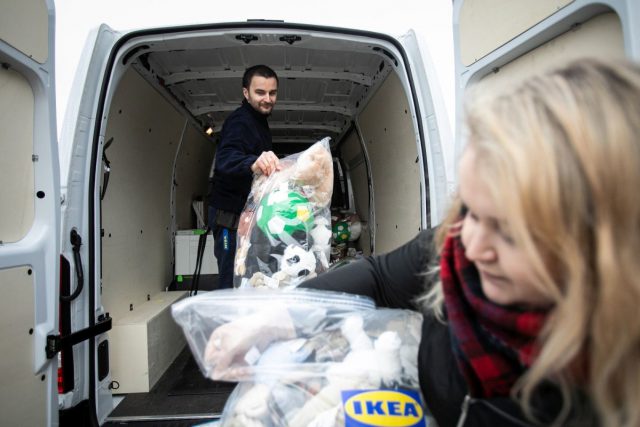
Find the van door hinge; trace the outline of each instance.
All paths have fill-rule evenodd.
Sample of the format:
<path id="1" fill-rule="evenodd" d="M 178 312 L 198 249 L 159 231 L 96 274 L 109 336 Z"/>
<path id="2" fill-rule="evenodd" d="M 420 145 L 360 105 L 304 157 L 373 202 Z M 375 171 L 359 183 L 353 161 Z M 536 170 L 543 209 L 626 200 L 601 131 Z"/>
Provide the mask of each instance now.
<path id="1" fill-rule="evenodd" d="M 112 327 L 112 319 L 107 312 L 107 315 L 102 315 L 98 318 L 98 322 L 93 326 L 77 331 L 66 336 L 54 335 L 47 335 L 46 354 L 48 359 L 52 358 L 65 347 L 74 345 L 109 331 Z"/>

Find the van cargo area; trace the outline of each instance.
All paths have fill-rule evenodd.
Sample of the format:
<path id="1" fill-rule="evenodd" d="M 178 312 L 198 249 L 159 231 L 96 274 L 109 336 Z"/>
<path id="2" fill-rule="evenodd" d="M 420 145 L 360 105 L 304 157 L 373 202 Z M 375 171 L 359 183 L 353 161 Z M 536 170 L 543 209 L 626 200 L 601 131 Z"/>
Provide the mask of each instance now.
<path id="1" fill-rule="evenodd" d="M 640 8 L 637 0 L 569 0 L 530 2 L 458 0 L 434 7 L 430 2 L 394 3 L 389 13 L 374 15 L 360 5 L 351 5 L 355 13 L 323 3 L 304 13 L 284 3 L 256 9 L 239 3 L 199 10 L 184 3 L 171 21 L 211 23 L 117 31 L 104 24 L 90 32 L 67 98 L 64 81 L 73 45 L 64 32 L 109 16 L 80 2 L 31 0 L 0 2 L 0 183 L 0 265 L 2 346 L 0 397 L 4 425 L 174 426 L 215 425 L 236 384 L 205 379 L 170 311 L 174 303 L 189 298 L 196 283 L 200 293 L 217 289 L 217 266 L 209 238 L 199 281 L 194 276 L 199 241 L 206 221 L 209 178 L 225 119 L 242 103 L 242 75 L 249 66 L 265 64 L 279 75 L 277 103 L 269 120 L 276 155 L 287 156 L 328 137 L 334 166 L 331 217 L 360 218 L 360 235 L 331 248 L 332 269 L 361 256 L 389 252 L 442 220 L 457 187 L 456 162 L 466 143 L 463 116 L 466 91 L 480 81 L 488 91 L 505 87 L 567 60 L 583 57 L 640 59 Z M 417 30 L 401 35 L 271 20 L 220 23 L 227 16 L 245 16 L 246 11 L 291 16 L 317 23 L 353 22 L 353 26 L 384 31 L 414 24 Z M 113 4 L 122 9 L 133 28 L 144 24 L 161 6 L 151 11 Z M 57 129 L 56 95 L 67 108 L 61 128 Z M 482 422 L 463 408 L 460 422 Z M 433 48 L 435 65 L 428 56 L 428 47 Z M 434 70 L 442 70 L 442 88 Z"/>
<path id="2" fill-rule="evenodd" d="M 109 332 L 109 373 L 101 387 L 125 398 L 106 419 L 112 423 L 156 419 L 205 419 L 219 415 L 231 387 L 202 378 L 190 355 L 183 336 L 170 317 L 170 303 L 188 295 L 191 277 L 176 274 L 176 236 L 201 225 L 192 205 L 200 201 L 205 211 L 208 180 L 219 133 L 228 114 L 240 105 L 242 97 L 241 77 L 247 66 L 266 63 L 278 73 L 279 81 L 277 104 L 269 120 L 276 155 L 284 156 L 301 151 L 328 135 L 334 162 L 334 191 L 331 209 L 333 215 L 358 214 L 363 226 L 360 237 L 349 244 L 358 255 L 387 252 L 413 237 L 419 230 L 430 225 L 435 206 L 427 183 L 429 150 L 438 150 L 439 144 L 435 109 L 424 86 L 419 96 L 416 85 L 425 85 L 425 71 L 409 61 L 401 43 L 386 35 L 337 29 L 269 22 L 220 25 L 134 32 L 118 42 L 111 55 L 108 82 L 101 90 L 102 121 L 94 145 L 97 189 L 92 194 L 97 207 L 95 230 L 99 230 L 96 270 L 101 272 L 99 300 L 113 320 L 113 330 Z M 215 289 L 215 275 L 202 276 L 200 290 Z M 412 72 L 422 75 L 420 82 Z"/>

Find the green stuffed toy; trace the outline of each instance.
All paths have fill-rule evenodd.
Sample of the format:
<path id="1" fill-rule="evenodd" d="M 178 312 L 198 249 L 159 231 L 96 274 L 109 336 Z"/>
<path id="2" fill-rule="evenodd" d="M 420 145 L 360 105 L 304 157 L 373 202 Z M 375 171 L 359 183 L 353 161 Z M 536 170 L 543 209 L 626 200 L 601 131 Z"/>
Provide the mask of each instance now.
<path id="1" fill-rule="evenodd" d="M 336 222 L 332 227 L 332 234 L 333 240 L 336 244 L 348 242 L 351 234 L 349 223 L 346 221 L 342 220 Z"/>
<path id="2" fill-rule="evenodd" d="M 294 236 L 300 232 L 308 233 L 312 228 L 314 220 L 311 204 L 308 199 L 298 192 L 290 189 L 285 185 L 274 190 L 265 197 L 263 197 L 257 212 L 257 226 L 268 236 L 281 240 L 287 236 Z"/>

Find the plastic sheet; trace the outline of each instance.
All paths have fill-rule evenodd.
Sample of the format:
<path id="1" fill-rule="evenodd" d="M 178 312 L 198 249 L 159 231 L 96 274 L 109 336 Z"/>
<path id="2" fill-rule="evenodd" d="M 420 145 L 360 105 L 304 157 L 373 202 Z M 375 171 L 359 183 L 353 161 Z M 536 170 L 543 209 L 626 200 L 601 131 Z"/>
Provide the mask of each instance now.
<path id="1" fill-rule="evenodd" d="M 192 351 L 204 375 L 213 379 L 241 382 L 228 399 L 221 420 L 221 426 L 348 426 L 347 421 L 376 418 L 404 418 L 405 424 L 372 424 L 377 425 L 426 425 L 419 390 L 417 366 L 417 356 L 423 316 L 415 311 L 392 309 L 376 309 L 371 300 L 363 297 L 332 292 L 302 289 L 274 291 L 266 290 L 231 290 L 215 291 L 175 303 L 172 309 L 174 318 L 183 328 Z"/>
<path id="2" fill-rule="evenodd" d="M 247 202 L 239 220 L 236 255 L 234 269 L 234 287 L 258 287 L 281 288 L 293 287 L 327 269 L 329 265 L 331 236 L 330 207 L 333 185 L 333 163 L 329 145 L 329 137 L 317 142 L 303 152 L 288 156 L 280 160 L 281 170 L 268 176 L 256 175 Z"/>

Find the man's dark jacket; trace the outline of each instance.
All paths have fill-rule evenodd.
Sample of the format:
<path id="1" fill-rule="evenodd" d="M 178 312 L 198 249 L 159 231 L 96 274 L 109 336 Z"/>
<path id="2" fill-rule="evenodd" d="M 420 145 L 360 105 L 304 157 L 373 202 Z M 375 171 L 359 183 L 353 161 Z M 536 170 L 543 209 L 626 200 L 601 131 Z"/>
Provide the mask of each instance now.
<path id="1" fill-rule="evenodd" d="M 255 110 L 247 101 L 243 100 L 242 105 L 228 116 L 224 123 L 216 153 L 215 167 L 209 198 L 209 204 L 219 210 L 240 214 L 243 209 L 250 191 L 253 176 L 251 166 L 262 152 L 272 150 L 272 139 L 266 116 Z"/>

